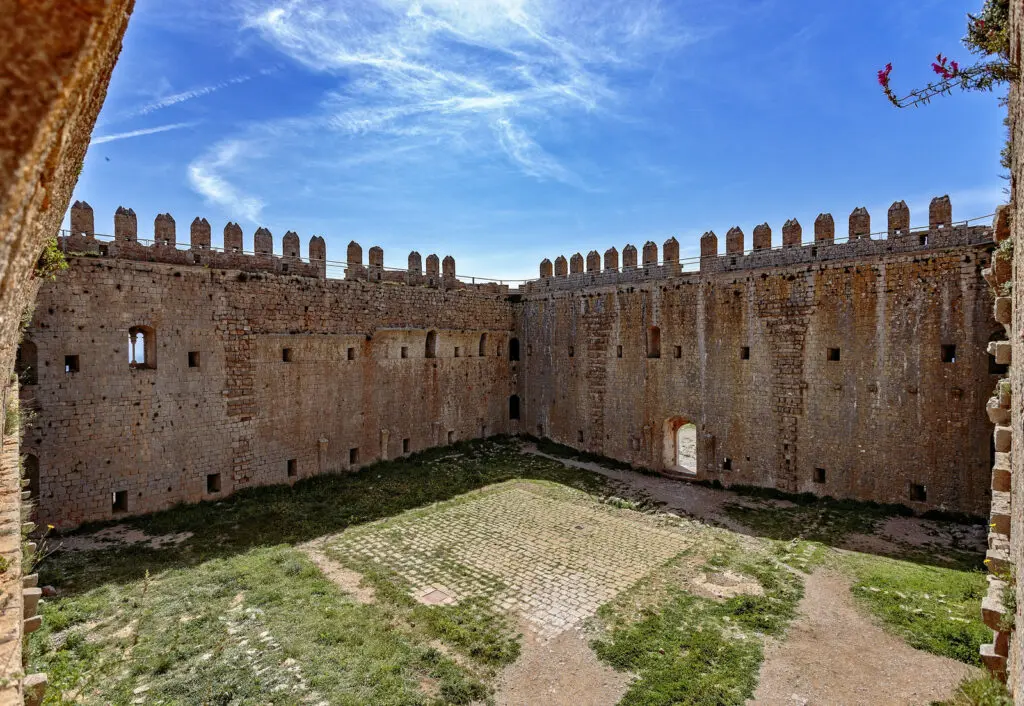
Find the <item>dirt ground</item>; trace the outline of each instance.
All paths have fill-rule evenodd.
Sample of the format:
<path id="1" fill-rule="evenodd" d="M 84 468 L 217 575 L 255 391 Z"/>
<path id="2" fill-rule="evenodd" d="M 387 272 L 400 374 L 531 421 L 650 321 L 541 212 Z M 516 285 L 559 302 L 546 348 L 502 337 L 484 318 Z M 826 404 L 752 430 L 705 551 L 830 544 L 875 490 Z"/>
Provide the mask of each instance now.
<path id="1" fill-rule="evenodd" d="M 950 696 L 960 681 L 974 670 L 961 662 L 913 649 L 900 639 L 887 632 L 856 608 L 846 577 L 820 569 L 805 579 L 805 595 L 799 605 L 799 618 L 789 626 L 784 641 L 772 643 L 767 649 L 755 698 L 749 704 L 800 706 L 807 704 L 839 704 L 906 705 L 927 704 Z"/>

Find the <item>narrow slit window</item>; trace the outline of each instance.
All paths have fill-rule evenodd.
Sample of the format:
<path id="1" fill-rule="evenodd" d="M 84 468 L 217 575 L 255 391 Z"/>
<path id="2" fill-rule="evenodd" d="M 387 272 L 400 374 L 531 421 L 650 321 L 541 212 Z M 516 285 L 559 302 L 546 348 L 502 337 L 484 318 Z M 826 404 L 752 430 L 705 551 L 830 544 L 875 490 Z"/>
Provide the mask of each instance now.
<path id="1" fill-rule="evenodd" d="M 943 363 L 956 363 L 956 346 L 953 344 L 943 344 L 941 347 L 941 359 Z"/>
<path id="2" fill-rule="evenodd" d="M 437 335 L 435 331 L 431 331 L 427 333 L 425 344 L 425 358 L 435 358 L 437 350 Z"/>
<path id="3" fill-rule="evenodd" d="M 215 494 L 221 492 L 221 474 L 219 473 L 207 474 L 207 494 Z"/>
<path id="4" fill-rule="evenodd" d="M 411 448 L 410 439 L 405 437 L 402 441 L 402 450 L 403 454 L 408 454 Z"/>
<path id="5" fill-rule="evenodd" d="M 348 347 L 346 352 L 347 360 L 352 361 L 356 359 L 356 349 L 353 347 Z"/>
<path id="6" fill-rule="evenodd" d="M 402 346 L 400 350 L 400 356 L 403 360 L 408 358 L 408 350 L 409 350 L 407 346 Z"/>
<path id="7" fill-rule="evenodd" d="M 457 358 L 461 357 L 461 347 L 459 346 L 455 346 L 454 349 L 454 357 Z"/>
<path id="8" fill-rule="evenodd" d="M 740 350 L 740 360 L 750 360 L 750 346 L 743 346 Z"/>
<path id="9" fill-rule="evenodd" d="M 573 345 L 569 345 L 568 350 L 568 355 L 570 358 L 574 357 L 574 347 Z"/>
<path id="10" fill-rule="evenodd" d="M 112 513 L 123 513 L 128 511 L 128 494 L 126 490 L 121 490 L 112 492 Z"/>
<path id="11" fill-rule="evenodd" d="M 349 452 L 349 460 L 350 464 L 357 464 L 359 460 L 359 451 L 358 447 L 354 448 L 351 448 Z"/>
<path id="12" fill-rule="evenodd" d="M 651 359 L 661 358 L 661 334 L 659 326 L 650 326 L 647 332 L 647 357 Z"/>
<path id="13" fill-rule="evenodd" d="M 189 351 L 187 359 L 189 368 L 200 368 L 200 353 L 197 351 Z"/>
<path id="14" fill-rule="evenodd" d="M 287 477 L 297 477 L 297 459 L 289 459 L 286 465 Z"/>
<path id="15" fill-rule="evenodd" d="M 832 362 L 839 362 L 841 359 L 841 352 L 840 348 L 827 348 L 827 361 Z"/>
<path id="16" fill-rule="evenodd" d="M 674 347 L 674 357 L 677 359 L 681 359 L 682 355 L 682 347 L 678 345 Z"/>
<path id="17" fill-rule="evenodd" d="M 618 358 L 622 358 L 623 356 L 623 346 L 621 345 L 617 345 L 616 350 L 616 357 Z"/>
<path id="18" fill-rule="evenodd" d="M 509 342 L 509 361 L 519 361 L 520 357 L 520 346 L 518 338 L 511 338 Z"/>
<path id="19" fill-rule="evenodd" d="M 725 457 L 722 463 L 722 469 L 726 471 L 732 471 L 732 461 L 730 457 Z"/>
<path id="20" fill-rule="evenodd" d="M 516 420 L 520 419 L 520 399 L 518 395 L 512 395 L 509 399 L 509 416 L 510 420 Z"/>
<path id="21" fill-rule="evenodd" d="M 64 362 L 65 373 L 78 373 L 80 369 L 79 356 L 77 355 L 65 355 Z"/>
<path id="22" fill-rule="evenodd" d="M 478 353 L 479 357 L 486 357 L 487 334 L 485 333 L 480 336 L 478 349 Z"/>
<path id="23" fill-rule="evenodd" d="M 453 430 L 449 430 L 447 434 L 447 441 L 448 445 L 450 445 L 454 444 L 455 440 L 455 433 Z"/>
<path id="24" fill-rule="evenodd" d="M 288 363 L 293 362 L 293 352 L 291 348 L 282 348 L 282 361 Z"/>

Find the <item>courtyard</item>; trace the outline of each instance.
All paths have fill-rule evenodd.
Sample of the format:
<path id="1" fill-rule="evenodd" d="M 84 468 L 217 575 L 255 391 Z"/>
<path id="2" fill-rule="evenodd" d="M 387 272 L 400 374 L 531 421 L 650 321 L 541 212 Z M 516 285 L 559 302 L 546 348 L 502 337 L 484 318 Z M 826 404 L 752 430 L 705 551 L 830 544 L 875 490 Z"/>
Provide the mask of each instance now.
<path id="1" fill-rule="evenodd" d="M 181 507 L 47 538 L 39 578 L 56 593 L 42 600 L 43 627 L 30 638 L 30 668 L 50 674 L 47 703 L 126 704 L 650 704 L 965 703 L 959 684 L 980 678 L 978 646 L 990 637 L 976 610 L 986 588 L 982 567 L 985 525 L 912 517 L 903 508 L 743 490 L 734 492 L 647 475 L 549 443 L 499 438 L 458 444 L 344 473 L 245 491 L 225 500 Z"/>

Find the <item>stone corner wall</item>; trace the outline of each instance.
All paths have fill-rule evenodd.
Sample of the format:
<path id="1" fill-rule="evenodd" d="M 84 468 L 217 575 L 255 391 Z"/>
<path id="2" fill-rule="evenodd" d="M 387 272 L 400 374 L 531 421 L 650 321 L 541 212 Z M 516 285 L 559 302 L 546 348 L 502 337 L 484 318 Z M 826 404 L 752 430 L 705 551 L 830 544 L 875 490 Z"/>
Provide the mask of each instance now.
<path id="1" fill-rule="evenodd" d="M 3 402 L 2 416 L 17 399 L 17 387 L 11 380 L 23 311 L 34 301 L 38 283 L 32 272 L 45 240 L 56 235 L 77 180 L 135 0 L 38 0 L 34 2 L 5 3 L 0 19 L 0 75 L 6 99 L 0 103 L 0 390 Z M 0 615 L 0 704 L 40 703 L 46 683 L 44 674 L 22 678 L 22 645 L 23 631 L 24 601 L 34 596 L 34 589 L 24 589 L 20 563 L 21 547 L 0 545 L 0 554 L 12 562 L 0 580 L 7 601 Z M 18 439 L 5 439 L 0 460 L 0 522 L 19 527 L 22 519 Z"/>

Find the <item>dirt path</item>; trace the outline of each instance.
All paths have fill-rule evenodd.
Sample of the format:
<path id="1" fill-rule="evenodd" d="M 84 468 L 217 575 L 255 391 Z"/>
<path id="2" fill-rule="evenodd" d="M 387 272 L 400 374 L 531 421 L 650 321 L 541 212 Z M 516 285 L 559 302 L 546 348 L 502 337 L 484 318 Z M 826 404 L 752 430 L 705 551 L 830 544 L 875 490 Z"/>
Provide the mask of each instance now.
<path id="1" fill-rule="evenodd" d="M 799 605 L 800 616 L 789 628 L 785 640 L 768 646 L 761 670 L 759 687 L 751 704 L 799 706 L 807 704 L 908 704 L 925 704 L 951 696 L 959 682 L 975 670 L 960 662 L 913 649 L 899 638 L 886 632 L 858 609 L 849 590 L 849 581 L 840 574 L 820 570 L 806 579 L 804 597 Z"/>
<path id="2" fill-rule="evenodd" d="M 580 632 L 571 629 L 550 640 L 543 640 L 524 632 L 521 657 L 503 672 L 497 684 L 496 706 L 606 706 L 617 703 L 625 692 L 633 676 L 627 673 L 619 672 L 600 662 Z"/>

